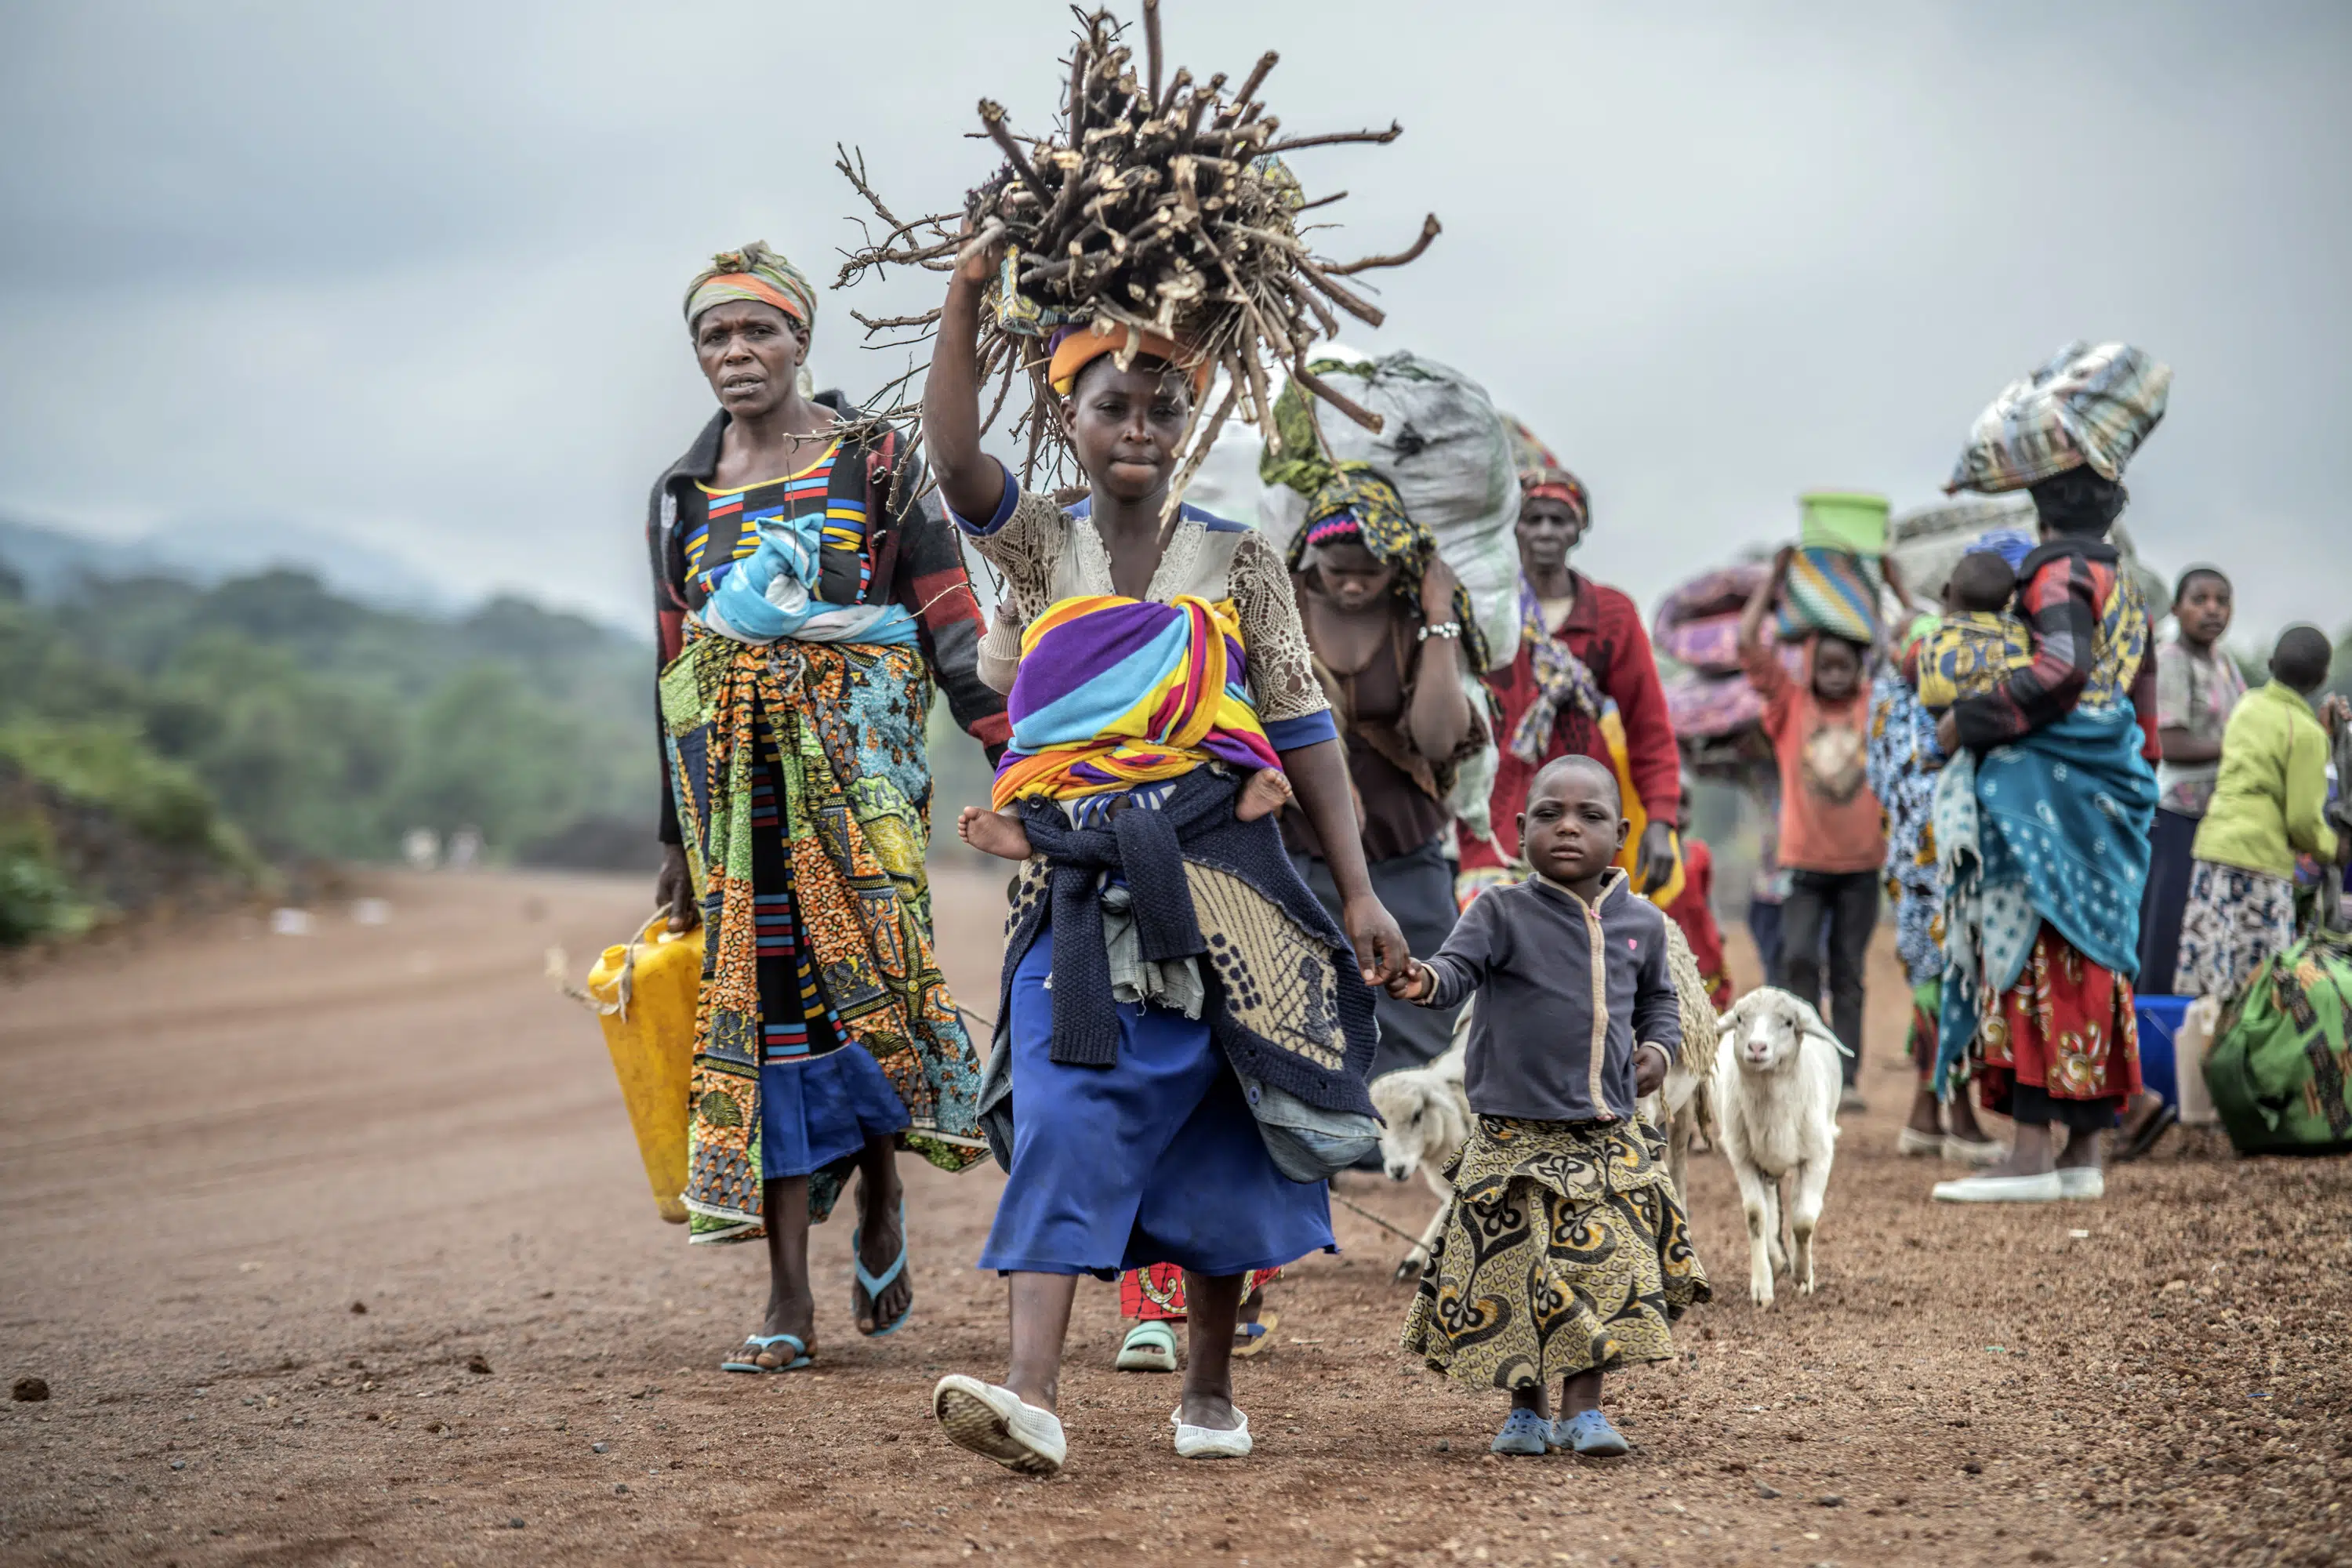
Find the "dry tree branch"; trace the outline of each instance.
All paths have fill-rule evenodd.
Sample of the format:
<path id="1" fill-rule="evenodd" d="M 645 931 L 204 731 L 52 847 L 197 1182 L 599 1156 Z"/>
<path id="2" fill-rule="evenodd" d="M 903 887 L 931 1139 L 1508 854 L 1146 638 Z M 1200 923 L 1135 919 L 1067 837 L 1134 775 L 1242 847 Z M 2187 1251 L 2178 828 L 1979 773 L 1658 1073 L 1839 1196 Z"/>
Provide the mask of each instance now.
<path id="1" fill-rule="evenodd" d="M 1418 258 L 1442 232 L 1442 226 L 1434 214 L 1427 215 L 1418 238 L 1405 250 L 1392 255 L 1369 257 L 1343 266 L 1324 264 L 1322 270 L 1328 276 L 1349 276 L 1370 268 L 1402 266 Z"/>
<path id="2" fill-rule="evenodd" d="M 1265 155 L 1276 155 L 1316 146 L 1364 142 L 1384 144 L 1394 141 L 1403 132 L 1401 124 L 1394 121 L 1386 132 L 1333 132 L 1298 138 L 1269 145 L 1264 149 Z"/>

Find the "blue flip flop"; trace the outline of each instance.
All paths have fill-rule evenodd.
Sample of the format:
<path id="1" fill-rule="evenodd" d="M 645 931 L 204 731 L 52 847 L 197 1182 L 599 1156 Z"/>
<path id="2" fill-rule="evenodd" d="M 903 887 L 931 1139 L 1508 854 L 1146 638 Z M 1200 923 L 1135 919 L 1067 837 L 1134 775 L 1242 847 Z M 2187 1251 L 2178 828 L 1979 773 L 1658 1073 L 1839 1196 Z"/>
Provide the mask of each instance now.
<path id="1" fill-rule="evenodd" d="M 1622 1457 L 1630 1452 L 1630 1444 L 1600 1409 L 1591 1409 L 1552 1423 L 1551 1435 L 1556 1445 L 1581 1456 L 1596 1458 Z"/>
<path id="2" fill-rule="evenodd" d="M 872 1275 L 863 1267 L 860 1232 L 853 1230 L 851 1240 L 855 1285 L 866 1293 L 869 1305 L 878 1310 L 879 1295 L 906 1270 L 908 1260 L 908 1248 L 903 1194 L 898 1207 L 901 1239 L 900 1250 L 895 1261 L 879 1276 Z M 904 1326 L 911 1313 L 912 1300 L 893 1322 L 863 1331 L 869 1338 L 886 1337 Z M 853 1319 L 857 1315 L 853 1297 Z"/>
<path id="3" fill-rule="evenodd" d="M 1499 1455 L 1541 1456 L 1553 1450 L 1552 1425 L 1533 1410 L 1514 1407 L 1490 1446 L 1491 1451 Z"/>
<path id="4" fill-rule="evenodd" d="M 744 1345 L 753 1353 L 748 1356 L 739 1352 L 735 1357 L 721 1363 L 720 1369 L 725 1372 L 757 1374 L 797 1371 L 812 1366 L 814 1359 L 807 1352 L 805 1342 L 791 1332 L 767 1336 L 756 1335 L 748 1336 Z M 793 1359 L 776 1366 L 763 1366 L 755 1359 L 758 1354 L 767 1352 L 771 1347 L 779 1343 L 788 1344 Z"/>

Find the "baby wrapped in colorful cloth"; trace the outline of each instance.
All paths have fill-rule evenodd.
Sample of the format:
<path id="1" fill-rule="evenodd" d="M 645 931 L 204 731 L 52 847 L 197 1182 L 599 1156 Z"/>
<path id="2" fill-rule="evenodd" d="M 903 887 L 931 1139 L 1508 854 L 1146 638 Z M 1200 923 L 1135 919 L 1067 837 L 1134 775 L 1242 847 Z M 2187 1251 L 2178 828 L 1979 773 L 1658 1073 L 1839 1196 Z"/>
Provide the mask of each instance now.
<path id="1" fill-rule="evenodd" d="M 1929 638 L 1918 666 L 1917 692 L 1921 705 L 1938 714 L 1963 698 L 1983 695 L 2000 689 L 2013 670 L 2032 662 L 2032 643 L 2023 621 L 2010 609 L 2016 589 L 2015 573 L 2000 552 L 1989 549 L 1971 551 L 1956 564 L 1944 594 L 1946 614 Z"/>
<path id="2" fill-rule="evenodd" d="M 1020 637 L 1021 658 L 1007 701 L 1013 734 L 995 773 L 991 810 L 966 806 L 958 818 L 958 834 L 976 849 L 1005 858 L 1026 859 L 1033 850 L 1015 806 L 1025 799 L 1065 804 L 1181 777 L 1206 762 L 1248 775 L 1234 802 L 1234 816 L 1244 823 L 1271 815 L 1290 799 L 1290 788 L 1248 696 L 1241 630 L 1234 605 L 1181 595 L 1166 605 L 1109 595 L 1065 598 L 1049 606 Z"/>

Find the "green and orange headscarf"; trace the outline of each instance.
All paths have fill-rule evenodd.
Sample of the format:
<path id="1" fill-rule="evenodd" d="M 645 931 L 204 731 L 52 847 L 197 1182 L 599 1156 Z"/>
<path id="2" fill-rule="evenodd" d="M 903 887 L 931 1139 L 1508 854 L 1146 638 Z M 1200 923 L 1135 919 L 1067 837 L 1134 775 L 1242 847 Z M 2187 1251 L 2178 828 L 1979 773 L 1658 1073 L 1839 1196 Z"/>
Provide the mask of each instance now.
<path id="1" fill-rule="evenodd" d="M 804 275 L 763 242 L 754 241 L 736 250 L 716 254 L 710 266 L 696 277 L 686 292 L 685 314 L 689 329 L 701 313 L 717 305 L 733 300 L 749 300 L 773 306 L 799 322 L 805 332 L 813 329 L 816 303 L 814 291 Z"/>

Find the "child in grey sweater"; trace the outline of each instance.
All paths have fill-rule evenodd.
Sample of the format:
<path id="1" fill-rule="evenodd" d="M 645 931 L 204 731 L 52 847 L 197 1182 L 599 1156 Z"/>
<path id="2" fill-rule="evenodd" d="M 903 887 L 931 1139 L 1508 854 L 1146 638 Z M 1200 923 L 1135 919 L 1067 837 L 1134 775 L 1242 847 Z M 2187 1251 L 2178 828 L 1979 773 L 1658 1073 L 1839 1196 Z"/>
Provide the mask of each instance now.
<path id="1" fill-rule="evenodd" d="M 1709 1291 L 1664 1164 L 1663 1139 L 1636 1115 L 1634 1100 L 1662 1085 L 1682 1037 L 1676 993 L 1667 966 L 1665 917 L 1612 865 L 1627 834 L 1615 778 L 1601 763 L 1574 754 L 1549 763 L 1535 778 L 1518 826 L 1530 879 L 1479 896 L 1436 955 L 1390 984 L 1395 996 L 1441 1007 L 1479 993 L 1465 1055 L 1465 1088 L 1477 1124 L 1447 1173 L 1456 1188 L 1452 1213 L 1407 1317 L 1403 1348 L 1469 1386 L 1507 1390 L 1512 1411 L 1491 1447 L 1499 1454 L 1539 1455 L 1563 1447 L 1594 1458 L 1625 1454 L 1628 1446 L 1600 1408 L 1603 1373 L 1637 1362 L 1672 1359 L 1671 1321 Z M 1548 1385 L 1560 1380 L 1560 1416 L 1552 1420 Z"/>

